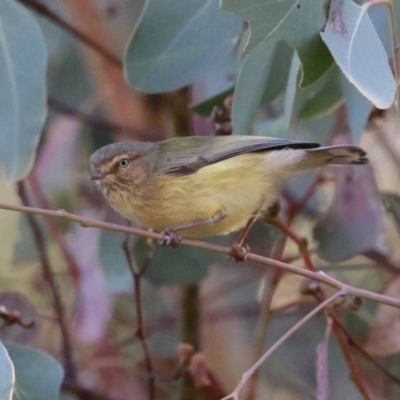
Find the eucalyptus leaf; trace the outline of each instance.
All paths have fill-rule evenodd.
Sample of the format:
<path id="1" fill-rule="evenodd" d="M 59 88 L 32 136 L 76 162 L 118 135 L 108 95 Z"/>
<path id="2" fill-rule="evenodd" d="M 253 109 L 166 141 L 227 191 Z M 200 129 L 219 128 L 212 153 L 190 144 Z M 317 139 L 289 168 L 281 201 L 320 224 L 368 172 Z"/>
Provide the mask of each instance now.
<path id="1" fill-rule="evenodd" d="M 156 93 L 172 91 L 197 81 L 209 74 L 222 69 L 232 72 L 234 49 L 238 42 L 240 32 L 242 28 L 240 19 L 219 9 L 218 0 L 171 0 L 167 2 L 163 0 L 147 0 L 138 25 L 135 29 L 127 49 L 124 64 L 125 75 L 129 83 L 138 90 L 149 93 Z"/>
<path id="2" fill-rule="evenodd" d="M 269 40 L 285 41 L 297 51 L 302 64 L 301 87 L 307 86 L 319 78 L 329 67 L 332 63 L 332 58 L 327 48 L 321 40 L 319 35 L 326 22 L 326 1 L 316 0 L 230 0 L 222 0 L 221 6 L 225 10 L 239 15 L 249 23 L 250 33 L 245 49 L 246 53 L 252 51 L 258 46 Z"/>
<path id="3" fill-rule="evenodd" d="M 347 113 L 348 122 L 350 127 L 352 138 L 352 142 L 355 144 L 359 144 L 361 139 L 362 134 L 368 121 L 369 116 L 373 108 L 373 104 L 364 97 L 346 78 L 342 77 L 341 82 L 342 91 L 344 95 Z"/>
<path id="4" fill-rule="evenodd" d="M 318 118 L 330 114 L 342 104 L 343 100 L 343 96 L 340 84 L 341 82 L 341 73 L 339 69 L 336 65 L 332 65 L 330 69 L 314 83 L 305 88 L 299 88 L 296 93 L 297 95 L 295 99 L 296 106 L 299 110 L 297 117 L 299 119 L 307 119 Z"/>
<path id="5" fill-rule="evenodd" d="M 2 67 L 0 77 L 0 161 L 8 180 L 17 181 L 27 175 L 33 163 L 35 152 L 47 113 L 45 80 L 47 57 L 46 45 L 41 31 L 35 18 L 23 7 L 13 0 L 1 0 L 0 5 L 0 63 Z"/>
<path id="6" fill-rule="evenodd" d="M 262 105 L 266 105 L 274 100 L 283 93 L 286 87 L 287 81 L 289 74 L 291 62 L 293 54 L 293 50 L 287 43 L 282 41 L 283 42 L 278 42 L 273 57 L 272 65 L 271 65 L 268 78 L 265 86 L 265 90 L 261 102 Z"/>
<path id="7" fill-rule="evenodd" d="M 276 46 L 275 41 L 269 41 L 258 47 L 252 52 L 246 56 L 241 68 L 235 88 L 232 114 L 233 134 L 243 135 L 249 133 L 256 113 L 260 104 L 273 60 L 273 56 Z"/>
<path id="8" fill-rule="evenodd" d="M 14 386 L 15 382 L 15 373 L 13 364 L 7 351 L 3 344 L 0 341 L 0 400 L 11 400 Z"/>
<path id="9" fill-rule="evenodd" d="M 349 81 L 369 100 L 378 108 L 386 109 L 394 102 L 396 87 L 395 81 L 389 64 L 386 52 L 372 23 L 368 14 L 366 5 L 362 6 L 357 5 L 351 0 L 333 0 L 331 4 L 328 22 L 321 36 L 331 52 L 335 60 Z"/>
<path id="10" fill-rule="evenodd" d="M 59 400 L 61 383 L 63 379 L 63 370 L 60 364 L 52 357 L 40 350 L 15 344 L 6 344 L 6 348 L 15 368 L 15 391 L 12 400 Z"/>

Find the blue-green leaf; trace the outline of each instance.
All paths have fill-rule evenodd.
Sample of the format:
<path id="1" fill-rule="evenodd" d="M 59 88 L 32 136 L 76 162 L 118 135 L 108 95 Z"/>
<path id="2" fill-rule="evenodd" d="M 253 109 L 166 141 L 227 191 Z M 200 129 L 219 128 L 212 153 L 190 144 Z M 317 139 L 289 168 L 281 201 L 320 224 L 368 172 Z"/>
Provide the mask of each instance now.
<path id="1" fill-rule="evenodd" d="M 387 54 L 369 17 L 366 6 L 358 6 L 351 0 L 334 0 L 331 5 L 329 19 L 324 31 L 321 36 L 331 52 L 335 60 L 349 81 L 369 100 L 377 107 L 383 109 L 389 108 L 395 99 L 396 85 L 392 72 L 389 65 Z"/>
<path id="2" fill-rule="evenodd" d="M 59 400 L 61 383 L 63 378 L 63 370 L 60 364 L 53 358 L 42 351 L 32 348 L 14 344 L 7 344 L 6 348 L 15 368 L 15 389 L 12 400 Z"/>
<path id="3" fill-rule="evenodd" d="M 149 93 L 156 93 L 172 91 L 197 81 L 209 74 L 223 68 L 231 69 L 233 50 L 238 43 L 241 26 L 240 19 L 219 9 L 218 0 L 168 0 L 147 0 L 137 28 L 134 32 L 127 49 L 125 60 L 125 74 L 129 83 L 137 89 Z"/>
<path id="4" fill-rule="evenodd" d="M 232 114 L 233 134 L 245 135 L 249 133 L 256 113 L 260 104 L 273 60 L 273 56 L 276 45 L 276 41 L 268 41 L 246 56 L 240 71 L 234 94 L 234 100 Z"/>
<path id="5" fill-rule="evenodd" d="M 352 142 L 355 144 L 359 144 L 361 139 L 362 134 L 364 130 L 370 114 L 373 108 L 373 104 L 369 101 L 363 96 L 361 94 L 347 79 L 343 77 L 341 81 L 342 92 L 343 92 L 345 98 L 347 113 L 348 120 L 351 132 L 352 138 Z"/>
<path id="6" fill-rule="evenodd" d="M 250 24 L 250 35 L 244 51 L 249 52 L 268 40 L 285 41 L 297 51 L 302 65 L 301 87 L 305 87 L 317 80 L 329 67 L 332 63 L 332 58 L 319 35 L 326 22 L 326 1 L 318 0 L 222 0 L 222 9 L 238 14 Z"/>
<path id="7" fill-rule="evenodd" d="M 36 147 L 47 114 L 45 78 L 47 57 L 47 51 L 43 36 L 37 22 L 30 13 L 16 2 L 11 0 L 1 0 L 0 5 L 0 64 L 1 68 L 0 79 L 0 161 L 3 166 L 7 179 L 14 181 L 21 179 L 27 174 L 33 163 Z"/>
<path id="8" fill-rule="evenodd" d="M 0 341 L 0 400 L 11 400 L 12 396 L 15 379 L 14 367 L 7 351 Z"/>

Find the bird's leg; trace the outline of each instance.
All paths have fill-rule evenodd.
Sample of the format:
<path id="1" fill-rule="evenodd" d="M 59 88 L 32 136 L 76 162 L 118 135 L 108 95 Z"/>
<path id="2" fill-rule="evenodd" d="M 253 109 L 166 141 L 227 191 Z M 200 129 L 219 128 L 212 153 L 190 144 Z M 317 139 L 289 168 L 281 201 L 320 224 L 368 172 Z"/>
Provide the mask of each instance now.
<path id="1" fill-rule="evenodd" d="M 169 245 L 173 248 L 176 248 L 183 238 L 175 232 L 189 228 L 205 225 L 214 224 L 219 222 L 226 218 L 226 213 L 222 211 L 217 211 L 215 215 L 210 218 L 197 220 L 183 223 L 171 226 L 161 232 L 162 238 L 158 240 L 160 244 L 164 246 Z"/>
<path id="2" fill-rule="evenodd" d="M 260 210 L 254 213 L 248 221 L 243 229 L 233 244 L 230 255 L 238 262 L 241 261 L 245 261 L 247 257 L 249 249 L 248 245 L 243 246 L 243 243 L 247 235 L 258 216 L 261 214 L 266 222 L 270 219 L 274 218 L 278 215 L 280 208 L 279 201 L 275 201 L 264 213 Z"/>
<path id="3" fill-rule="evenodd" d="M 247 235 L 255 221 L 258 215 L 258 212 L 253 214 L 247 222 L 245 226 L 242 230 L 232 246 L 230 254 L 237 262 L 241 261 L 245 261 L 247 257 L 249 249 L 248 245 L 243 246 L 243 243 Z"/>

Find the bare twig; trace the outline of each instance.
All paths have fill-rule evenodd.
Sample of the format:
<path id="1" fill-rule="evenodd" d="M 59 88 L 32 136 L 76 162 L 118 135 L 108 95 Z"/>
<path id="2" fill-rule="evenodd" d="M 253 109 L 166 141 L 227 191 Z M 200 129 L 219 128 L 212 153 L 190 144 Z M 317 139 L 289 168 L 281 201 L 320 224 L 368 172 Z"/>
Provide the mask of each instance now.
<path id="1" fill-rule="evenodd" d="M 345 335 L 350 346 L 354 347 L 362 356 L 368 360 L 388 378 L 400 387 L 400 378 L 393 374 L 380 363 L 360 345 L 357 342 L 347 331 L 343 325 L 337 320 L 335 322 L 338 327 L 342 330 Z"/>
<path id="2" fill-rule="evenodd" d="M 124 133 L 132 135 L 137 139 L 151 141 L 159 140 L 165 135 L 149 130 L 141 129 L 125 125 L 96 116 L 88 114 L 70 107 L 57 99 L 50 96 L 48 98 L 48 105 L 53 111 L 70 116 L 78 120 L 95 128 L 102 129 L 107 129 L 119 133 Z"/>
<path id="3" fill-rule="evenodd" d="M 80 270 L 74 256 L 66 244 L 64 235 L 56 223 L 52 218 L 48 217 L 46 220 L 47 225 L 52 236 L 55 241 L 58 245 L 61 251 L 68 266 L 70 275 L 73 281 L 78 289 L 80 285 Z M 50 207 L 49 203 L 43 191 L 39 181 L 36 176 L 33 170 L 28 178 L 29 180 L 30 186 L 40 206 L 48 210 Z"/>
<path id="4" fill-rule="evenodd" d="M 65 380 L 73 383 L 77 383 L 77 377 L 76 368 L 73 359 L 71 340 L 65 310 L 62 302 L 58 284 L 54 278 L 51 265 L 48 256 L 44 239 L 44 236 L 40 226 L 32 214 L 26 214 L 30 228 L 31 228 L 35 243 L 38 251 L 43 273 L 43 277 L 48 284 L 50 288 L 53 299 L 54 310 L 57 316 L 62 336 L 62 350 L 64 362 L 65 374 Z M 18 185 L 18 193 L 22 202 L 26 207 L 29 206 L 29 202 L 24 183 L 20 182 Z"/>
<path id="5" fill-rule="evenodd" d="M 247 259 L 266 265 L 309 278 L 339 290 L 345 289 L 347 294 L 356 296 L 399 308 L 400 308 L 400 299 L 376 293 L 349 285 L 343 283 L 327 275 L 320 271 L 314 272 L 299 267 L 266 257 L 251 253 L 250 252 Z M 119 225 L 105 222 L 83 217 L 61 210 L 46 210 L 38 208 L 4 203 L 0 201 L 0 209 L 3 209 L 30 214 L 49 216 L 64 219 L 75 222 L 85 227 L 94 227 L 119 232 L 133 234 L 142 237 L 147 237 L 155 239 L 163 239 L 162 235 L 158 233 L 143 229 Z M 181 245 L 217 252 L 223 254 L 230 255 L 232 248 L 201 241 L 183 238 Z"/>
<path id="6" fill-rule="evenodd" d="M 333 318 L 333 330 L 338 341 L 340 345 L 345 358 L 350 370 L 351 378 L 365 400 L 371 400 L 371 398 L 362 379 L 360 374 L 359 367 L 355 361 L 353 356 L 349 347 L 349 343 L 345 334 L 343 330 L 338 326 L 336 318 Z"/>
<path id="7" fill-rule="evenodd" d="M 26 6 L 49 20 L 73 36 L 86 45 L 100 54 L 106 59 L 121 69 L 123 65 L 122 61 L 99 43 L 66 21 L 50 9 L 44 4 L 39 1 L 33 0 L 16 0 L 18 1 Z"/>
<path id="8" fill-rule="evenodd" d="M 255 370 L 259 368 L 272 353 L 293 334 L 299 329 L 315 315 L 326 307 L 339 297 L 346 294 L 346 289 L 342 289 L 321 303 L 305 316 L 275 342 L 263 355 L 249 370 L 244 373 L 241 380 L 232 393 L 221 400 L 229 400 L 227 399 L 239 400 L 239 393 L 242 388 L 250 377 L 251 377 Z"/>
<path id="9" fill-rule="evenodd" d="M 199 290 L 198 285 L 187 285 L 182 288 L 181 303 L 182 316 L 181 317 L 181 343 L 190 344 L 197 351 L 199 347 L 200 336 L 199 321 Z M 179 399 L 183 400 L 190 399 L 196 400 L 199 395 L 199 391 L 196 387 L 192 377 L 188 371 L 184 371 L 181 381 Z"/>
<path id="10" fill-rule="evenodd" d="M 327 312 L 326 314 L 327 318 L 332 318 L 333 322 L 333 331 L 340 345 L 348 365 L 351 372 L 351 377 L 354 383 L 357 387 L 365 400 L 370 400 L 370 397 L 360 374 L 359 369 L 353 358 L 348 344 L 343 333 L 336 324 L 337 320 L 333 312 Z M 274 223 L 289 237 L 296 243 L 302 256 L 307 268 L 311 271 L 315 272 L 316 270 L 314 265 L 313 265 L 306 240 L 299 237 L 296 233 L 292 231 L 290 227 L 278 218 L 275 218 Z M 326 298 L 325 292 L 320 288 L 316 295 L 317 300 L 322 301 Z"/>
<path id="11" fill-rule="evenodd" d="M 142 305 L 141 284 L 141 277 L 145 269 L 140 270 L 136 262 L 133 258 L 129 246 L 129 241 L 130 235 L 127 234 L 122 246 L 127 260 L 128 265 L 133 277 L 136 314 L 137 326 L 135 335 L 139 340 L 141 344 L 144 355 L 146 369 L 147 373 L 149 396 L 149 400 L 155 400 L 155 378 L 150 351 L 146 339 L 144 328 L 143 309 Z"/>

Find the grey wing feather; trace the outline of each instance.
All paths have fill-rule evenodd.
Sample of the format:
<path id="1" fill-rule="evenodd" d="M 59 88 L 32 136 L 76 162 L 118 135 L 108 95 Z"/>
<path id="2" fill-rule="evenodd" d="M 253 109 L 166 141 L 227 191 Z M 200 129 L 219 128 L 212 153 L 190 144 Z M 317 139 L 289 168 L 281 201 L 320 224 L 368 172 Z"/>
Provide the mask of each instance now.
<path id="1" fill-rule="evenodd" d="M 305 142 L 282 139 L 248 136 L 227 136 L 225 137 L 213 137 L 211 142 L 209 137 L 192 137 L 166 140 L 163 145 L 158 148 L 158 161 L 157 170 L 165 174 L 170 174 L 185 175 L 193 173 L 205 166 L 225 160 L 238 155 L 255 152 L 288 148 L 295 149 L 310 149 L 319 147 L 320 145 L 316 143 Z M 166 157 L 163 153 L 164 146 L 169 146 L 172 140 L 180 141 L 175 143 L 173 159 L 170 155 Z M 167 150 L 164 154 L 170 154 Z"/>

